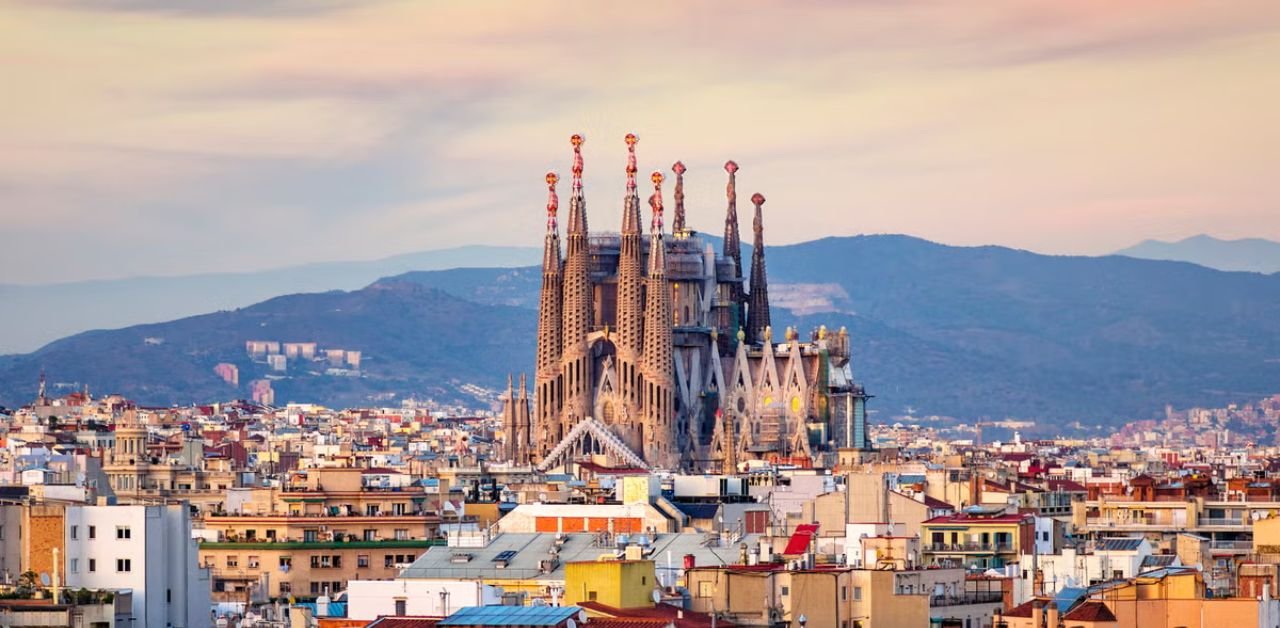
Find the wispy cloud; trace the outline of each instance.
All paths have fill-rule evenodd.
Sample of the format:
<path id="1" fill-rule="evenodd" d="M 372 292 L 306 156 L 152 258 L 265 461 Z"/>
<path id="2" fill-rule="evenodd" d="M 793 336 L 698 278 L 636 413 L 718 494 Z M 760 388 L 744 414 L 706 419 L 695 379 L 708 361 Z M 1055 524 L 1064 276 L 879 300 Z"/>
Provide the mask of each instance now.
<path id="1" fill-rule="evenodd" d="M 543 171 L 568 167 L 567 134 L 586 132 L 592 227 L 616 226 L 621 192 L 624 132 L 640 132 L 642 168 L 668 168 L 677 157 L 689 164 L 689 202 L 694 224 L 715 227 L 723 209 L 723 160 L 741 161 L 743 185 L 770 197 L 769 236 L 779 242 L 837 233 L 907 232 L 955 243 L 997 242 L 1051 251 L 1104 252 L 1146 237 L 1206 231 L 1280 238 L 1280 214 L 1270 172 L 1280 154 L 1280 77 L 1280 6 L 1273 2 L 1094 1 L 1067 3 L 833 2 L 651 3 L 641 8 L 610 3 L 259 2 L 63 1 L 0 4 L 0 72 L 9 95 L 0 101 L 0 202 L 9 253 L 0 282 L 257 267 L 340 257 L 367 257 L 465 242 L 529 244 L 540 230 Z M 219 255 L 191 254 L 217 241 Z M 61 243 L 56 257 L 43 248 L 51 237 Z"/>

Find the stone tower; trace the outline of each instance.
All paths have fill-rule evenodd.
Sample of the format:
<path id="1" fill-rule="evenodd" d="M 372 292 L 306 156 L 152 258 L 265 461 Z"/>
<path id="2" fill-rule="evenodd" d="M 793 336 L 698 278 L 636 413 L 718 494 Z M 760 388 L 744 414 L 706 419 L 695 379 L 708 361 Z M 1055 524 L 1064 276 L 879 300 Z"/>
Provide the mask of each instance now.
<path id="1" fill-rule="evenodd" d="M 563 270 L 562 357 L 562 378 L 563 402 L 559 434 L 560 438 L 578 421 L 588 416 L 591 411 L 593 368 L 588 340 L 593 320 L 593 292 L 589 271 L 590 258 L 586 210 L 582 184 L 583 162 L 581 151 L 583 140 L 581 135 L 575 134 L 571 139 L 574 150 L 572 193 L 567 231 L 567 251 Z"/>
<path id="2" fill-rule="evenodd" d="M 724 166 L 729 175 L 726 191 L 727 197 L 727 206 L 723 242 L 723 255 L 731 264 L 734 283 L 729 285 L 729 297 L 728 320 L 720 321 L 724 327 L 731 330 L 740 327 L 746 323 L 744 313 L 745 297 L 741 282 L 743 278 L 741 256 L 741 248 L 736 207 L 736 173 L 739 168 L 735 161 L 729 160 Z"/>
<path id="3" fill-rule="evenodd" d="M 755 193 L 751 199 L 754 206 L 753 237 L 753 250 L 751 270 L 747 328 L 748 338 L 753 342 L 760 340 L 765 329 L 771 327 L 771 323 L 764 253 L 764 245 L 762 219 L 762 206 L 765 201 L 763 194 Z"/>
<path id="4" fill-rule="evenodd" d="M 641 215 L 635 177 L 637 169 L 635 154 L 636 136 L 627 134 L 628 158 L 626 169 L 626 188 L 621 226 L 619 258 L 617 274 L 616 361 L 617 387 L 623 401 L 628 424 L 639 419 L 641 380 L 639 368 L 643 344 L 643 263 Z"/>
<path id="5" fill-rule="evenodd" d="M 652 176 L 655 190 L 649 201 L 653 212 L 646 293 L 644 339 L 644 458 L 667 468 L 673 468 L 679 463 L 680 445 L 675 423 L 674 399 L 672 313 L 671 291 L 666 278 L 666 258 L 663 237 L 663 205 L 661 187 L 664 175 L 655 171 Z"/>
<path id="6" fill-rule="evenodd" d="M 525 375 L 521 373 L 519 391 L 515 391 L 511 377 L 508 377 L 508 388 L 503 397 L 503 424 L 505 439 L 502 452 L 504 460 L 522 465 L 529 460 L 530 446 L 532 442 L 530 406 Z"/>
<path id="7" fill-rule="evenodd" d="M 547 219 L 542 270 L 542 284 L 540 297 L 535 382 L 537 407 L 536 412 L 538 430 L 536 436 L 540 451 L 563 436 L 563 428 L 560 424 L 560 410 L 562 406 L 562 391 L 559 381 L 563 343 L 561 331 L 562 318 L 563 282 L 561 253 L 557 222 L 558 202 L 556 191 L 558 176 L 553 172 L 546 175 L 549 192 L 547 207 Z"/>

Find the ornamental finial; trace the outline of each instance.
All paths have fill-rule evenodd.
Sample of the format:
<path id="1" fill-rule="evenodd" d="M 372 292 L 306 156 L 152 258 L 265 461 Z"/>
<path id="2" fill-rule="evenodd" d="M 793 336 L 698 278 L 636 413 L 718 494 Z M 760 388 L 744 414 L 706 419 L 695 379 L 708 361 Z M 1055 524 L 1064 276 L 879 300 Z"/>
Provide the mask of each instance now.
<path id="1" fill-rule="evenodd" d="M 580 189 L 582 185 L 581 179 L 584 167 L 581 151 L 581 147 L 585 140 L 582 134 L 573 134 L 570 139 L 574 150 L 574 159 L 572 168 L 573 180 L 573 185 L 575 189 Z"/>
<path id="2" fill-rule="evenodd" d="M 729 203 L 736 203 L 736 193 L 735 176 L 739 166 L 733 161 L 731 160 L 725 163 L 724 169 L 729 173 L 729 179 L 726 190 Z"/>
<path id="3" fill-rule="evenodd" d="M 658 234 L 662 233 L 663 223 L 663 203 L 661 187 L 664 177 L 661 171 L 654 171 L 651 175 L 651 180 L 654 185 L 654 193 L 649 200 L 653 213 L 653 220 L 652 229 L 653 233 Z"/>
<path id="4" fill-rule="evenodd" d="M 556 192 L 556 186 L 559 179 L 558 174 L 553 171 L 547 173 L 545 179 L 548 186 L 547 216 L 548 218 L 548 229 L 556 229 L 556 220 L 558 209 L 558 196 Z"/>
<path id="5" fill-rule="evenodd" d="M 766 199 L 762 194 L 757 192 L 751 198 L 752 204 L 758 207 L 764 204 Z"/>
<path id="6" fill-rule="evenodd" d="M 676 175 L 676 181 L 674 190 L 675 206 L 675 215 L 673 221 L 673 233 L 679 234 L 685 232 L 686 228 L 685 219 L 683 174 L 686 172 L 686 168 L 682 162 L 678 161 L 671 168 Z"/>
<path id="7" fill-rule="evenodd" d="M 626 168 L 627 180 L 627 190 L 634 190 L 636 186 L 635 175 L 638 169 L 636 163 L 635 146 L 638 141 L 638 137 L 633 133 L 628 133 L 624 138 L 628 148 L 628 155 Z"/>

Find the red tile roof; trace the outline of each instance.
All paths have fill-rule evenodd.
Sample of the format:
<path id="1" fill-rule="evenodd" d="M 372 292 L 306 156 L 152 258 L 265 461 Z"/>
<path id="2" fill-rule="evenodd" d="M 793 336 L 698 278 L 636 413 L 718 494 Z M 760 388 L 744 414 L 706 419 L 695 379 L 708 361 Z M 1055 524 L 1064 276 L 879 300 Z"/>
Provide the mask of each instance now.
<path id="1" fill-rule="evenodd" d="M 1103 621 L 1112 622 L 1116 621 L 1116 617 L 1108 607 L 1103 603 L 1099 601 L 1090 600 L 1080 604 L 1065 615 L 1063 619 L 1069 621 L 1079 621 L 1098 622 Z"/>

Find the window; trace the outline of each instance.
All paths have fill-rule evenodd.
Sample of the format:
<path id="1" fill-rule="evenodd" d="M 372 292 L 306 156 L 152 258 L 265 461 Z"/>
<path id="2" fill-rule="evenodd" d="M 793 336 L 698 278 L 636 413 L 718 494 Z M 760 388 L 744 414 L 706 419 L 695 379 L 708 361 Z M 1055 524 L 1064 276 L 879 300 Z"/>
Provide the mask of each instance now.
<path id="1" fill-rule="evenodd" d="M 170 589 L 166 589 L 166 603 L 172 604 L 172 590 Z"/>
<path id="2" fill-rule="evenodd" d="M 703 598 L 708 598 L 712 596 L 714 590 L 713 583 L 708 581 L 700 581 L 698 584 L 698 597 Z"/>
<path id="3" fill-rule="evenodd" d="M 131 572 L 131 559 L 117 559 L 117 572 Z"/>
<path id="4" fill-rule="evenodd" d="M 245 539 L 251 541 L 256 540 L 256 530 L 250 529 L 245 531 Z"/>
<path id="5" fill-rule="evenodd" d="M 247 567 L 251 569 L 255 569 L 259 568 L 260 563 L 259 556 L 248 556 L 247 563 Z"/>
<path id="6" fill-rule="evenodd" d="M 376 531 L 372 529 L 364 529 L 363 532 L 363 541 L 376 541 Z"/>
<path id="7" fill-rule="evenodd" d="M 131 529 L 127 526 L 117 526 L 116 531 L 116 538 L 122 540 L 127 539 L 131 539 Z"/>
<path id="8" fill-rule="evenodd" d="M 391 568 L 395 564 L 394 555 L 384 555 L 384 568 Z"/>
<path id="9" fill-rule="evenodd" d="M 96 539 L 96 526 L 90 525 L 88 528 L 88 539 Z"/>
<path id="10" fill-rule="evenodd" d="M 286 596 L 292 592 L 291 583 L 287 581 L 281 581 L 279 584 L 279 590 L 282 596 Z"/>
<path id="11" fill-rule="evenodd" d="M 272 529 L 268 529 L 265 534 L 267 539 L 273 541 L 276 539 L 276 530 Z"/>
<path id="12" fill-rule="evenodd" d="M 597 601 L 597 597 L 598 597 L 597 591 L 588 591 L 588 600 L 591 601 Z"/>
<path id="13" fill-rule="evenodd" d="M 854 601 L 862 601 L 862 587 L 858 586 L 854 586 Z"/>
<path id="14" fill-rule="evenodd" d="M 225 560 L 227 568 L 234 568 L 238 567 L 238 556 L 228 555 Z"/>
<path id="15" fill-rule="evenodd" d="M 782 586 L 781 589 L 781 595 L 784 596 L 788 596 L 789 594 L 789 586 Z"/>
<path id="16" fill-rule="evenodd" d="M 394 503 L 393 506 L 393 515 L 404 515 L 406 511 L 405 503 Z"/>
<path id="17" fill-rule="evenodd" d="M 843 601 L 847 601 L 848 597 L 847 596 L 847 586 L 842 585 L 841 588 L 841 600 Z"/>
<path id="18" fill-rule="evenodd" d="M 74 540 L 78 539 L 78 526 L 74 525 L 70 527 L 70 539 Z M 3 538 L 3 526 L 0 526 L 0 540 L 4 539 Z"/>
<path id="19" fill-rule="evenodd" d="M 357 568 L 365 568 L 369 567 L 369 555 L 357 555 Z"/>
<path id="20" fill-rule="evenodd" d="M 69 562 L 69 571 L 72 573 L 79 573 L 79 559 L 73 557 Z"/>
<path id="21" fill-rule="evenodd" d="M 317 542 L 318 538 L 318 531 L 313 529 L 309 530 L 304 530 L 304 542 L 312 543 Z"/>
<path id="22" fill-rule="evenodd" d="M 394 533 L 396 540 L 408 540 L 408 529 L 395 529 Z"/>
<path id="23" fill-rule="evenodd" d="M 378 505 L 374 504 L 366 504 L 366 516 L 374 516 L 378 515 L 379 511 Z"/>
<path id="24" fill-rule="evenodd" d="M 288 570 L 292 565 L 292 560 L 291 556 L 279 556 L 279 567 L 283 570 Z"/>
<path id="25" fill-rule="evenodd" d="M 395 614 L 398 616 L 403 616 L 407 615 L 407 601 L 404 599 L 395 599 Z"/>
<path id="26" fill-rule="evenodd" d="M 96 572 L 96 559 L 88 559 L 88 572 Z"/>

